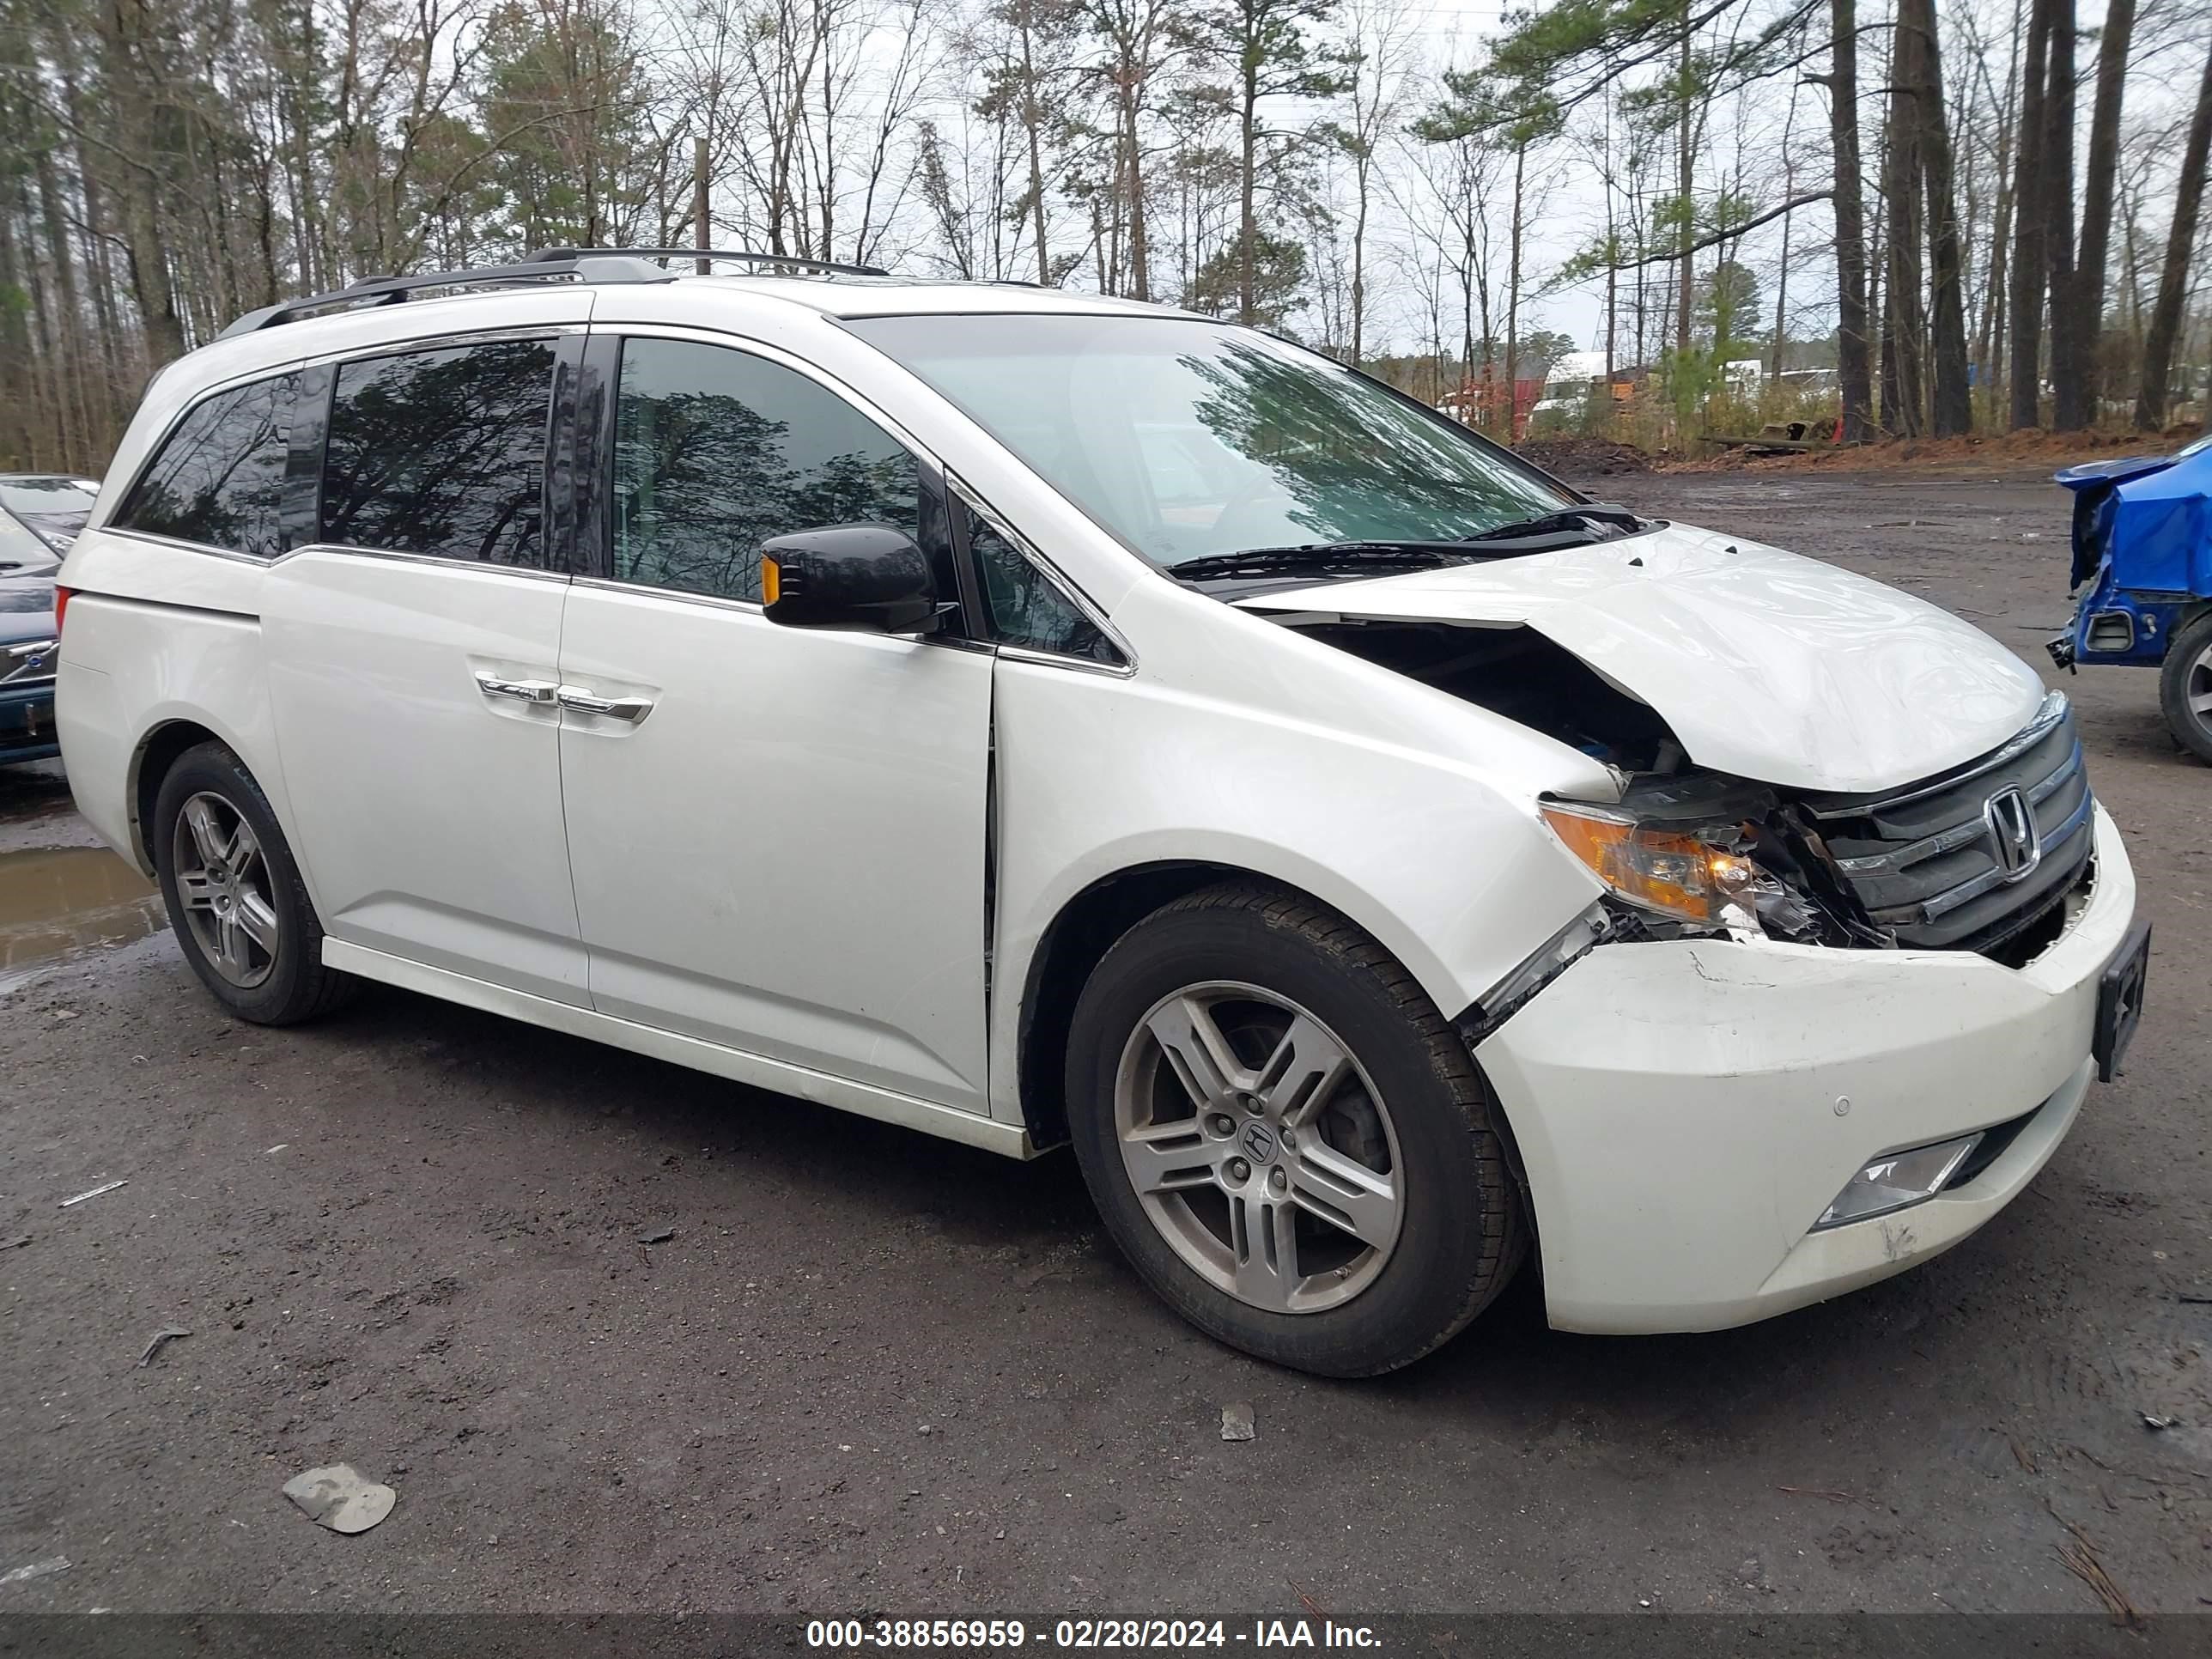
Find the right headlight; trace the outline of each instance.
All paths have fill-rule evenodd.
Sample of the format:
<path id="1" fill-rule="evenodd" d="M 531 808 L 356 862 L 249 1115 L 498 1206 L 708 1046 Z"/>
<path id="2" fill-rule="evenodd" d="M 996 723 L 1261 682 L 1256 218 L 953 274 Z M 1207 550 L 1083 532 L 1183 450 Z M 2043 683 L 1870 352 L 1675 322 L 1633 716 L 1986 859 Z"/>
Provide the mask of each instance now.
<path id="1" fill-rule="evenodd" d="M 1624 902 L 1672 920 L 1706 927 L 1760 930 L 1755 900 L 1763 875 L 1752 860 L 1736 849 L 1743 839 L 1740 821 L 1699 823 L 1644 819 L 1623 811 L 1581 803 L 1540 801 L 1539 812 L 1564 845 Z"/>

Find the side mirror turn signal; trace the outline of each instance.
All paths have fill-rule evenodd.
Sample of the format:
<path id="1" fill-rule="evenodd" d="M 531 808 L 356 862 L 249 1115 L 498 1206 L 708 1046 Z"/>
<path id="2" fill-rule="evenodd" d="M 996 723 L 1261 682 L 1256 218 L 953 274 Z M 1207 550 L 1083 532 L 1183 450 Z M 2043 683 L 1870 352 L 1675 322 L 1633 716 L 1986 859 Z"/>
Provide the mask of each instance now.
<path id="1" fill-rule="evenodd" d="M 927 633 L 933 629 L 941 609 L 927 557 L 907 532 L 884 525 L 851 523 L 770 538 L 761 546 L 761 578 L 764 613 L 770 621 L 788 627 L 855 630 L 890 635 Z"/>

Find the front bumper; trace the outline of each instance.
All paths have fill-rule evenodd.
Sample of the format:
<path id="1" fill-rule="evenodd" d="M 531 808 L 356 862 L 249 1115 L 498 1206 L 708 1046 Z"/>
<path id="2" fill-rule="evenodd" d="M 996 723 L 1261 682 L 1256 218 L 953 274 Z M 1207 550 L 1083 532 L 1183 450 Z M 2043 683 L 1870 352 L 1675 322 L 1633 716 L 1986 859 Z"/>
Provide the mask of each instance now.
<path id="1" fill-rule="evenodd" d="M 0 687 L 0 765 L 52 757 L 59 753 L 55 725 L 55 683 L 51 680 L 22 687 Z"/>
<path id="2" fill-rule="evenodd" d="M 1516 1139 L 1532 1196 L 1550 1321 L 1559 1328 L 1608 1334 L 1712 1330 L 1765 1318 L 1887 1277 L 1964 1239 L 2025 1188 L 2073 1124 L 2095 1069 L 2090 1060 L 2100 972 L 2127 935 L 2135 907 L 2135 879 L 2116 828 L 2097 808 L 2094 883 L 2057 941 L 2024 968 L 2012 969 L 1967 951 L 1856 951 L 1778 944 L 1696 940 L 1599 946 L 1575 963 L 1475 1048 Z M 1853 1174 L 1873 1158 L 2009 1121 L 2035 1113 L 1995 1160 L 1966 1183 L 1910 1208 L 1814 1234 L 1812 1225 Z"/>

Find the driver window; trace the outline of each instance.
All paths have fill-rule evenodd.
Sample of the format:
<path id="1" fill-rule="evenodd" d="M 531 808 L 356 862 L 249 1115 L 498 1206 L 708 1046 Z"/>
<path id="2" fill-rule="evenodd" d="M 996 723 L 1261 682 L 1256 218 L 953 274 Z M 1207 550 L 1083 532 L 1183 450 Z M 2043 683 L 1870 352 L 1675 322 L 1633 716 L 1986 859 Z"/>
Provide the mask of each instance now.
<path id="1" fill-rule="evenodd" d="M 765 539 L 804 530 L 861 522 L 889 525 L 921 538 L 921 477 L 915 457 L 878 427 L 823 386 L 781 365 L 740 351 L 672 340 L 631 338 L 623 345 L 615 425 L 612 574 L 618 580 L 757 603 L 761 598 L 758 548 Z"/>

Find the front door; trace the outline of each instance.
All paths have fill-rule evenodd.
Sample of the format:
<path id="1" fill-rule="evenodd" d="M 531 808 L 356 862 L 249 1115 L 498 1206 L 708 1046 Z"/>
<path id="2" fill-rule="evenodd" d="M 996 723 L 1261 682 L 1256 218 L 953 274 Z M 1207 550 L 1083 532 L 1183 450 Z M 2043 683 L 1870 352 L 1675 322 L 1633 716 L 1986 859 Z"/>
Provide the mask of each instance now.
<path id="1" fill-rule="evenodd" d="M 767 622 L 760 608 L 758 547 L 769 537 L 842 522 L 890 523 L 927 543 L 944 533 L 940 486 L 925 463 L 836 390 L 768 356 L 688 339 L 636 337 L 621 342 L 599 479 L 600 580 L 577 583 L 568 605 L 559 656 L 564 709 L 559 739 L 569 850 L 593 1005 L 605 1012 L 943 1104 L 985 1111 L 985 870 L 992 660 L 962 643 L 791 629 Z"/>
<path id="2" fill-rule="evenodd" d="M 323 458 L 314 537 L 270 567 L 260 621 L 279 750 L 299 848 L 332 938 L 580 1006 L 588 1001 L 560 802 L 556 678 L 561 617 L 568 587 L 544 509 L 550 400 L 562 329 L 436 343 L 337 363 Z M 525 295 L 514 308 L 556 314 L 564 301 L 578 314 L 568 341 L 580 344 L 581 304 Z"/>

